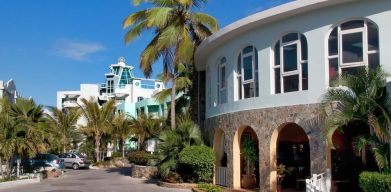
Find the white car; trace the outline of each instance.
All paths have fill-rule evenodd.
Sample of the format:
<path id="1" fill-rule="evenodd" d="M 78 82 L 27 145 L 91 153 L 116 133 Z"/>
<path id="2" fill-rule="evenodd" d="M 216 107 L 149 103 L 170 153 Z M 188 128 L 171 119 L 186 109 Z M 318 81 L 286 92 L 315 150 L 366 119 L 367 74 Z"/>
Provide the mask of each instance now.
<path id="1" fill-rule="evenodd" d="M 66 167 L 70 167 L 76 170 L 76 169 L 83 168 L 89 168 L 90 164 L 90 163 L 87 158 L 79 154 L 75 153 L 66 153 L 59 155 L 59 157 L 64 160 L 64 166 Z"/>

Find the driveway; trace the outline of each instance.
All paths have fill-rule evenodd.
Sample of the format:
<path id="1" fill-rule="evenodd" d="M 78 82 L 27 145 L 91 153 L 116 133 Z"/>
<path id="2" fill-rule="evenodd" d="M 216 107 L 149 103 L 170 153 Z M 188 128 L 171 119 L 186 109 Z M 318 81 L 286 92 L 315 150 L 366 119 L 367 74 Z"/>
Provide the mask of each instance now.
<path id="1" fill-rule="evenodd" d="M 48 179 L 44 180 L 40 183 L 36 184 L 30 184 L 4 190 L 0 190 L 0 192 L 49 192 L 145 192 L 188 192 L 191 190 L 166 188 L 157 186 L 156 181 L 131 178 L 129 175 L 129 167 L 124 168 L 102 169 L 97 170 L 93 169 L 85 170 L 76 170 L 66 169 L 66 172 L 64 176 L 60 178 Z"/>

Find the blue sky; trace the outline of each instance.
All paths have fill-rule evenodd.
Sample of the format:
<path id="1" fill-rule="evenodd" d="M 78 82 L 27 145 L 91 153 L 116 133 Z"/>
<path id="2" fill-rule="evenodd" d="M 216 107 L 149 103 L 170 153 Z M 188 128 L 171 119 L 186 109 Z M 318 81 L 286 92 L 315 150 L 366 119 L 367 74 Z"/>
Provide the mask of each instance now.
<path id="1" fill-rule="evenodd" d="M 38 103 L 46 105 L 56 105 L 56 92 L 60 90 L 78 90 L 81 83 L 100 83 L 104 81 L 104 75 L 108 70 L 109 64 L 116 62 L 118 57 L 124 56 L 128 64 L 136 67 L 134 73 L 137 77 L 143 77 L 138 67 L 138 59 L 141 51 L 150 39 L 151 34 L 145 34 L 128 46 L 124 45 L 123 38 L 125 31 L 121 26 L 122 21 L 128 14 L 149 6 L 143 5 L 134 8 L 129 0 L 0 0 L 0 80 L 14 79 L 18 89 L 24 97 L 32 96 Z M 291 0 L 209 0 L 209 3 L 199 10 L 207 13 L 217 18 L 219 22 L 219 26 L 222 27 L 244 17 L 271 7 L 290 1 Z M 155 75 L 159 73 L 161 68 L 158 62 L 154 67 Z"/>

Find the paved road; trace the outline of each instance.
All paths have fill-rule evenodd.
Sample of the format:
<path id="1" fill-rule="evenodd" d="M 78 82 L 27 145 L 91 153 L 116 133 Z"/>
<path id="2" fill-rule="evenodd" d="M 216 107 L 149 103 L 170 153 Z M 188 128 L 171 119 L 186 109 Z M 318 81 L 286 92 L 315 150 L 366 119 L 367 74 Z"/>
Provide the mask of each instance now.
<path id="1" fill-rule="evenodd" d="M 4 190 L 0 190 L 0 192 L 71 192 L 145 192 L 188 192 L 191 190 L 177 189 L 165 188 L 157 186 L 154 181 L 131 178 L 128 174 L 129 172 L 129 168 L 115 168 L 113 169 L 103 169 L 97 170 L 93 169 L 85 170 L 73 170 L 67 169 L 65 174 L 62 178 L 47 179 L 38 184 L 30 184 Z"/>

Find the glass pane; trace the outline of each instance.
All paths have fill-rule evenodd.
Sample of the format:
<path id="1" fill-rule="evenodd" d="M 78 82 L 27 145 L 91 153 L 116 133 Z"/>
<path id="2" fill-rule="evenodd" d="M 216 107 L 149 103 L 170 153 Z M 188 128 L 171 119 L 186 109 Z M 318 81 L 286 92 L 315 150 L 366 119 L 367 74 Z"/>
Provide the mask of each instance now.
<path id="1" fill-rule="evenodd" d="M 274 54 L 275 66 L 281 65 L 280 64 L 280 42 L 279 42 L 275 45 L 274 50 Z"/>
<path id="2" fill-rule="evenodd" d="M 338 28 L 336 27 L 331 33 L 329 37 L 328 43 L 329 49 L 329 56 L 336 55 L 338 55 Z"/>
<path id="3" fill-rule="evenodd" d="M 298 34 L 296 33 L 290 33 L 282 37 L 282 41 L 283 43 L 293 41 L 298 40 Z"/>
<path id="4" fill-rule="evenodd" d="M 220 64 L 225 64 L 226 62 L 226 58 L 224 57 L 220 60 Z"/>
<path id="5" fill-rule="evenodd" d="M 379 46 L 378 31 L 377 27 L 373 24 L 368 22 L 367 26 L 368 28 L 368 50 L 378 50 Z"/>
<path id="6" fill-rule="evenodd" d="M 363 33 L 359 32 L 360 33 L 356 33 L 346 34 L 342 36 L 343 50 L 343 63 L 346 63 L 359 62 L 363 61 Z"/>
<path id="7" fill-rule="evenodd" d="M 258 72 L 255 72 L 255 96 L 259 96 L 259 87 L 258 76 Z"/>
<path id="8" fill-rule="evenodd" d="M 241 54 L 239 54 L 237 62 L 237 73 L 240 74 L 241 74 L 241 67 L 242 69 L 241 64 Z"/>
<path id="9" fill-rule="evenodd" d="M 303 63 L 302 66 L 302 90 L 308 90 L 308 63 Z"/>
<path id="10" fill-rule="evenodd" d="M 247 46 L 247 47 L 243 49 L 243 54 L 249 53 L 253 51 L 253 47 L 251 46 Z"/>
<path id="11" fill-rule="evenodd" d="M 284 83 L 284 92 L 289 92 L 298 91 L 299 89 L 299 75 L 291 75 L 293 76 L 289 76 L 283 77 Z"/>
<path id="12" fill-rule="evenodd" d="M 255 70 L 258 70 L 258 54 L 256 49 L 254 49 L 254 53 L 255 61 L 254 60 L 255 64 Z"/>
<path id="13" fill-rule="evenodd" d="M 223 104 L 221 103 L 226 103 L 227 101 L 227 90 L 226 89 L 222 91 L 220 91 L 220 103 Z"/>
<path id="14" fill-rule="evenodd" d="M 372 53 L 374 54 L 369 54 L 368 57 L 368 65 L 370 69 L 374 69 L 378 68 L 380 64 L 379 57 L 379 53 Z"/>
<path id="15" fill-rule="evenodd" d="M 221 88 L 225 88 L 225 79 L 226 81 L 225 74 L 225 67 L 221 67 L 220 83 Z"/>
<path id="16" fill-rule="evenodd" d="M 280 68 L 276 68 L 275 71 L 275 91 L 276 95 L 277 93 L 281 93 L 281 89 L 280 74 Z"/>
<path id="17" fill-rule="evenodd" d="M 242 82 L 241 77 L 238 77 L 238 99 L 242 99 Z"/>
<path id="18" fill-rule="evenodd" d="M 351 21 L 346 22 L 342 24 L 341 25 L 341 30 L 345 30 L 357 28 L 360 28 L 364 26 L 364 21 L 360 20 L 353 20 Z"/>
<path id="19" fill-rule="evenodd" d="M 254 83 L 248 83 L 243 85 L 244 89 L 244 98 L 249 98 L 254 97 Z"/>
<path id="20" fill-rule="evenodd" d="M 301 46 L 301 55 L 302 53 L 301 58 L 303 60 L 307 60 L 308 58 L 308 52 L 307 41 L 304 35 L 301 34 L 300 36 Z"/>
<path id="21" fill-rule="evenodd" d="M 294 45 L 284 46 L 283 49 L 283 56 L 284 72 L 292 71 L 297 70 L 297 44 L 292 44 Z"/>
<path id="22" fill-rule="evenodd" d="M 338 77 L 338 58 L 332 58 L 334 59 L 329 59 L 329 82 L 331 83 L 334 79 Z"/>
<path id="23" fill-rule="evenodd" d="M 346 74 L 353 75 L 357 75 L 359 74 L 361 70 L 365 70 L 365 68 L 363 67 L 348 67 L 350 68 L 345 68 L 341 69 L 342 71 L 342 75 L 348 75 Z"/>
<path id="24" fill-rule="evenodd" d="M 253 73 L 252 62 L 253 58 L 252 56 L 248 56 L 243 59 L 243 65 L 244 77 L 244 81 L 249 80 L 251 80 L 253 77 Z"/>

